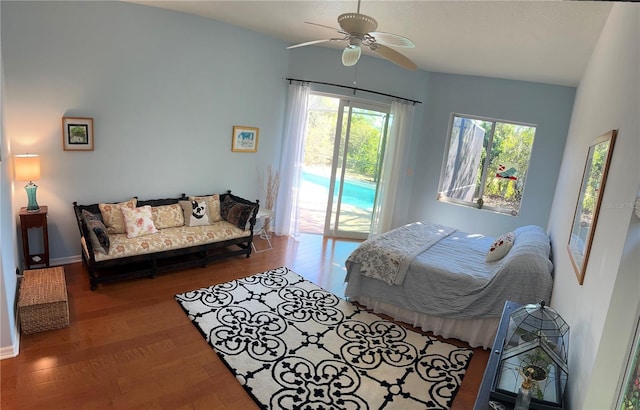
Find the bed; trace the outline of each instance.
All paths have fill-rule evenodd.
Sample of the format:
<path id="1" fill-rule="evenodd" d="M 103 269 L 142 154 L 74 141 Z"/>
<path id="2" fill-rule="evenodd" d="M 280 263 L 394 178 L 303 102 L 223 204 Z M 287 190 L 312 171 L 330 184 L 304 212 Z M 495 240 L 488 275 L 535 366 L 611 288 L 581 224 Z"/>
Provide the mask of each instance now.
<path id="1" fill-rule="evenodd" d="M 346 298 L 370 309 L 443 337 L 460 339 L 475 347 L 491 348 L 505 301 L 510 300 L 522 304 L 549 301 L 553 284 L 550 240 L 541 227 L 533 225 L 520 227 L 497 238 L 463 232 L 451 227 L 423 222 L 416 222 L 373 237 L 362 243 L 346 260 L 347 276 Z"/>

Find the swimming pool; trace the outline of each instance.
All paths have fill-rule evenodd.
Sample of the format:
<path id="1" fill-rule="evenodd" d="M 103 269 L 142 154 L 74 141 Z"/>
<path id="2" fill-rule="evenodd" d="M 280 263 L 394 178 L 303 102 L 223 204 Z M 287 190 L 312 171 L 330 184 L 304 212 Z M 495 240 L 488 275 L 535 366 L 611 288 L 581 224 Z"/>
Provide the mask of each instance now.
<path id="1" fill-rule="evenodd" d="M 375 198 L 376 184 L 371 182 L 351 180 L 346 178 L 343 187 L 342 205 L 350 205 L 354 207 L 367 210 L 372 211 Z M 311 183 L 318 188 L 322 188 L 326 194 L 328 193 L 330 178 L 326 176 L 311 173 L 307 171 L 303 171 L 302 176 L 303 182 Z M 336 185 L 335 194 L 339 191 Z"/>

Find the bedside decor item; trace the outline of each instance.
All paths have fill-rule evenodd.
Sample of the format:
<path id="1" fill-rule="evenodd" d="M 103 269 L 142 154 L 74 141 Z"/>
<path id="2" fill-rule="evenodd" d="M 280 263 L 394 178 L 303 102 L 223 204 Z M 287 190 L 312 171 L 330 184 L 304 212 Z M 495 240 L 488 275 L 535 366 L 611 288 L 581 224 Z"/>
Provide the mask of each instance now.
<path id="1" fill-rule="evenodd" d="M 63 149 L 66 151 L 94 151 L 93 118 L 77 117 L 62 117 L 62 127 Z"/>
<path id="2" fill-rule="evenodd" d="M 517 395 L 514 410 L 528 410 L 529 408 L 531 397 L 531 389 L 533 385 L 533 380 L 532 376 L 535 370 L 530 367 L 526 369 L 525 381 L 524 379 Z"/>
<path id="3" fill-rule="evenodd" d="M 265 409 L 317 409 L 324 408 L 373 409 L 394 408 L 399 409 L 428 408 L 449 409 L 459 388 L 473 353 L 471 349 L 452 345 L 429 335 L 424 335 L 373 314 L 353 303 L 344 300 L 303 278 L 285 266 L 255 275 L 179 294 L 175 297 L 189 319 L 259 406 Z"/>
<path id="4" fill-rule="evenodd" d="M 14 161 L 15 181 L 29 181 L 25 188 L 28 200 L 27 211 L 33 212 L 37 212 L 39 209 L 36 198 L 37 185 L 32 182 L 40 179 L 40 159 L 39 155 L 33 154 L 14 155 Z"/>
<path id="5" fill-rule="evenodd" d="M 232 143 L 232 152 L 257 152 L 258 146 L 259 128 L 254 127 L 238 126 L 233 126 Z"/>
<path id="6" fill-rule="evenodd" d="M 567 247 L 571 262 L 580 285 L 583 283 L 602 200 L 614 146 L 617 130 L 611 130 L 594 140 L 589 148 L 578 199 L 575 210 L 573 222 Z"/>
<path id="7" fill-rule="evenodd" d="M 522 386 L 529 386 L 530 394 L 529 408 L 543 410 L 563 408 L 568 371 L 569 326 L 555 310 L 546 306 L 543 301 L 538 304 L 529 304 L 514 310 L 509 319 L 509 324 L 501 351 L 498 351 L 500 357 L 489 397 L 500 401 L 514 403 Z"/>

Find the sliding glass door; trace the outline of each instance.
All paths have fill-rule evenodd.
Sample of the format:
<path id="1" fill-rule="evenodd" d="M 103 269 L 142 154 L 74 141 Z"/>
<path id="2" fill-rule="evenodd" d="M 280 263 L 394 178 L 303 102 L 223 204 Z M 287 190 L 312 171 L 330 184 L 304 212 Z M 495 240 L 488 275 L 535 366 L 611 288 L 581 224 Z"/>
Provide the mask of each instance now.
<path id="1" fill-rule="evenodd" d="M 388 107 L 343 98 L 320 95 L 311 95 L 308 109 L 301 207 L 302 231 L 321 233 L 328 236 L 359 239 L 367 238 L 369 232 L 384 144 L 387 133 L 388 119 Z"/>

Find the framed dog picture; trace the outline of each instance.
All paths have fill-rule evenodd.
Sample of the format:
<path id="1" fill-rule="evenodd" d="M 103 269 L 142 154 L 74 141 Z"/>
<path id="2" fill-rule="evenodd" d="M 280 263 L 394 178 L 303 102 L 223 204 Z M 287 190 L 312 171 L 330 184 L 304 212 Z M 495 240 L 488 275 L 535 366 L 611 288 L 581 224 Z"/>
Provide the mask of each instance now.
<path id="1" fill-rule="evenodd" d="M 258 146 L 259 129 L 255 127 L 237 126 L 233 126 L 232 145 L 232 152 L 257 152 Z"/>
<path id="2" fill-rule="evenodd" d="M 93 151 L 94 147 L 93 126 L 93 118 L 63 117 L 62 120 L 62 127 L 63 149 L 66 151 Z"/>

